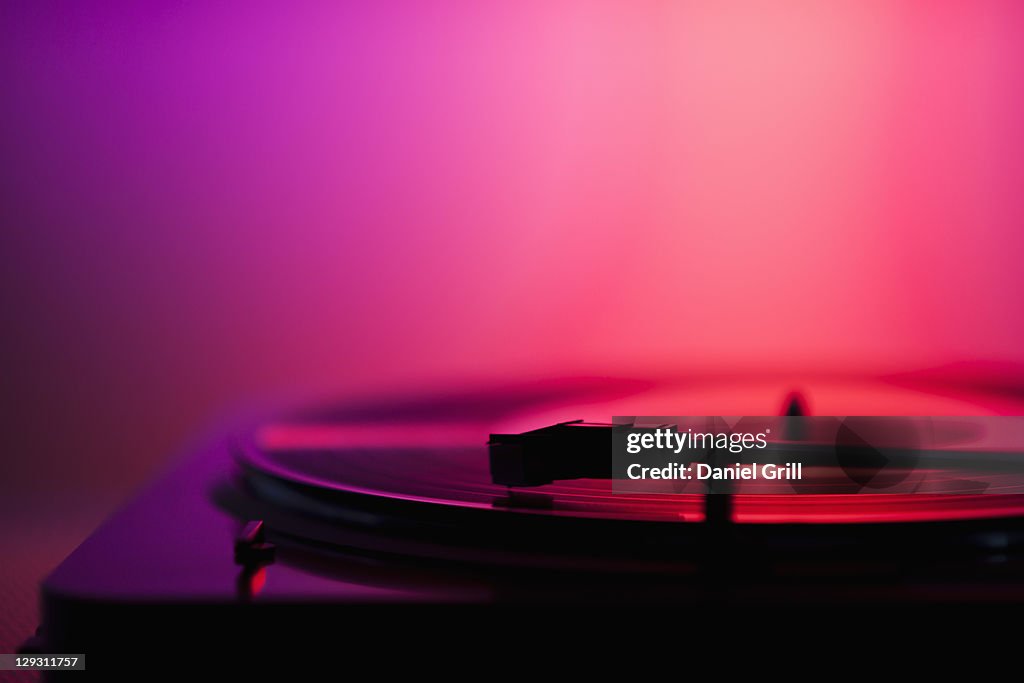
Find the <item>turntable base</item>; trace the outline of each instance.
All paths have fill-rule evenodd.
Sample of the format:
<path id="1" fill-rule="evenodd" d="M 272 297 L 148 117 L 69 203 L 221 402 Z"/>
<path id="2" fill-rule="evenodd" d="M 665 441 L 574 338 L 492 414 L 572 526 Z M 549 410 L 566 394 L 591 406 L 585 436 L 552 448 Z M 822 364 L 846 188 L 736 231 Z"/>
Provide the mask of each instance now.
<path id="1" fill-rule="evenodd" d="M 233 423 L 100 528 L 46 580 L 43 590 L 43 647 L 50 652 L 97 652 L 179 628 L 169 614 L 201 615 L 202 628 L 249 634 L 258 626 L 259 638 L 294 637 L 294 625 L 306 618 L 344 620 L 345 610 L 361 605 L 604 604 L 752 604 L 1024 601 L 1024 501 L 1021 496 L 893 496 L 880 495 L 722 496 L 731 506 L 725 517 L 715 517 L 705 495 L 613 494 L 607 481 L 583 479 L 527 488 L 498 487 L 488 477 L 486 443 L 488 433 L 522 431 L 569 419 L 606 420 L 612 415 L 681 413 L 720 414 L 779 412 L 790 388 L 773 383 L 664 386 L 649 382 L 587 379 L 524 385 L 368 402 L 344 402 L 286 411 Z M 1014 411 L 1014 399 L 1003 393 L 986 403 L 900 387 L 855 383 L 804 389 L 810 406 L 846 405 L 845 414 L 903 405 L 907 414 L 987 414 Z"/>

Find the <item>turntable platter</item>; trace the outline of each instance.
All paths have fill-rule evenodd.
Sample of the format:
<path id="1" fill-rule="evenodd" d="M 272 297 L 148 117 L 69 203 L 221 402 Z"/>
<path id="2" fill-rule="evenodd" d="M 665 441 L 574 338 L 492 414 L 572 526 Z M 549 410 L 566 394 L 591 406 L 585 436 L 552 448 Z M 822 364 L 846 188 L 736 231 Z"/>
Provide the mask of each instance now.
<path id="1" fill-rule="evenodd" d="M 485 511 L 493 515 L 521 515 L 639 521 L 698 522 L 705 521 L 704 495 L 672 493 L 614 493 L 609 479 L 562 480 L 526 491 L 493 484 L 488 467 L 487 436 L 490 432 L 524 430 L 577 418 L 607 422 L 612 415 L 649 414 L 707 413 L 710 406 L 727 415 L 741 407 L 748 414 L 778 414 L 791 387 L 772 379 L 756 382 L 690 380 L 671 383 L 587 379 L 498 388 L 489 391 L 453 393 L 398 402 L 342 405 L 303 411 L 262 426 L 238 448 L 238 459 L 251 476 L 292 486 L 290 490 L 315 494 L 320 511 L 342 499 L 345 505 L 415 503 L 444 509 Z M 816 495 L 739 495 L 733 496 L 732 521 L 742 524 L 828 524 L 947 521 L 1009 517 L 1024 515 L 1024 495 L 902 495 L 898 494 Z M 948 390 L 940 394 L 876 382 L 803 382 L 805 401 L 818 410 L 848 414 L 876 414 L 963 415 L 1013 411 L 1014 398 L 1001 395 L 989 401 L 950 398 Z"/>

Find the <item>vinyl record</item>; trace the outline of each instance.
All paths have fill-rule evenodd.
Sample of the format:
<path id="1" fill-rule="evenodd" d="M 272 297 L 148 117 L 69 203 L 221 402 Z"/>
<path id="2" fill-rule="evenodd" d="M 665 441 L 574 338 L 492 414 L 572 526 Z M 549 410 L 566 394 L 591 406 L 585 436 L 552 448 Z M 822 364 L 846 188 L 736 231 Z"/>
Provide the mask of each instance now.
<path id="1" fill-rule="evenodd" d="M 1013 411 L 1015 403 L 1007 396 L 978 401 L 880 383 L 817 382 L 798 391 L 774 381 L 687 380 L 664 382 L 585 379 L 361 402 L 341 402 L 294 412 L 239 439 L 236 450 L 246 488 L 261 505 L 258 516 L 272 520 L 273 526 L 316 544 L 390 554 L 562 566 L 575 554 L 586 566 L 622 569 L 622 563 L 669 560 L 676 565 L 701 556 L 725 534 L 756 546 L 766 558 L 776 550 L 795 560 L 802 549 L 839 548 L 850 542 L 858 548 L 858 562 L 870 557 L 872 544 L 882 555 L 901 552 L 906 526 L 914 525 L 920 543 L 932 537 L 938 547 L 977 542 L 986 530 L 1014 525 L 1024 514 L 1024 495 L 822 494 L 708 496 L 676 492 L 668 481 L 664 493 L 620 493 L 608 479 L 575 479 L 522 488 L 494 484 L 488 464 L 488 434 L 535 428 L 576 418 L 607 422 L 613 415 L 708 413 L 783 413 L 796 402 L 835 414 L 880 414 L 897 406 L 909 414 L 986 414 Z"/>

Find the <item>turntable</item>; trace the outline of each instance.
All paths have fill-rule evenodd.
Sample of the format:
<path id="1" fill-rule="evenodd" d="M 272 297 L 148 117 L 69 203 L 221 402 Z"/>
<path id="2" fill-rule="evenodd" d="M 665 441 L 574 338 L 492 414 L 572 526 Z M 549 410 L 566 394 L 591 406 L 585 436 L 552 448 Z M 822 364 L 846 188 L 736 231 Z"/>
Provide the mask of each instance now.
<path id="1" fill-rule="evenodd" d="M 232 422 L 93 534 L 44 582 L 41 650 L 48 652 L 98 652 L 166 634 L 186 615 L 190 632 L 295 637 L 298 613 L 343 620 L 360 606 L 484 604 L 746 604 L 1024 601 L 1024 496 L 1011 486 L 1006 493 L 807 493 L 761 495 L 737 488 L 715 491 L 623 491 L 608 474 L 607 423 L 622 415 L 1017 415 L 1024 406 L 1024 394 L 927 377 L 905 376 L 864 380 L 841 378 L 750 379 L 687 377 L 659 381 L 581 378 L 442 391 L 415 396 L 325 402 Z M 1017 452 L 1003 447 L 999 457 L 1016 462 Z"/>

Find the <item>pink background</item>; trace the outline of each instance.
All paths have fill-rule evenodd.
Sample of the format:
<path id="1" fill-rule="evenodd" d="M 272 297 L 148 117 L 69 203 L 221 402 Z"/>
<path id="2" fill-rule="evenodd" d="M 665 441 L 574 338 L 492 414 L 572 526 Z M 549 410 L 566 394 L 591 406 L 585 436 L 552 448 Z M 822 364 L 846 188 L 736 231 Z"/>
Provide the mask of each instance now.
<path id="1" fill-rule="evenodd" d="M 1024 5 L 1018 2 L 531 2 L 209 3 L 4 3 L 0 8 L 2 190 L 0 248 L 5 486 L 33 499 L 116 499 L 139 484 L 188 435 L 231 405 L 280 393 L 381 391 L 472 378 L 597 374 L 846 372 L 867 374 L 983 360 L 996 376 L 1024 360 L 1020 257 L 1024 248 Z M 101 504 L 77 517 L 85 526 L 110 506 Z"/>

